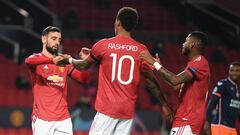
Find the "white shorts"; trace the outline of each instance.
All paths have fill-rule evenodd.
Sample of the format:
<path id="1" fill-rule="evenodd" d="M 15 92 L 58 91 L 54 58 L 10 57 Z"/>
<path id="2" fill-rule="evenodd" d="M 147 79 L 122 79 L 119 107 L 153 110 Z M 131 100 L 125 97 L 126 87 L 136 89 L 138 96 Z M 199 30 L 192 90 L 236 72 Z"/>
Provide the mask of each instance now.
<path id="1" fill-rule="evenodd" d="M 35 121 L 32 121 L 32 127 L 33 135 L 73 135 L 73 132 L 71 118 L 66 119 L 61 121 L 46 121 L 38 118 L 37 117 Z"/>
<path id="2" fill-rule="evenodd" d="M 94 118 L 94 120 L 91 126 L 91 128 L 90 130 L 89 135 L 130 135 L 133 119 L 125 119 L 113 118 L 98 112 L 97 113 Z"/>
<path id="3" fill-rule="evenodd" d="M 191 129 L 190 125 L 185 125 L 187 126 L 179 127 L 175 127 L 171 129 L 170 134 L 171 135 L 195 135 L 197 134 L 193 134 Z"/>

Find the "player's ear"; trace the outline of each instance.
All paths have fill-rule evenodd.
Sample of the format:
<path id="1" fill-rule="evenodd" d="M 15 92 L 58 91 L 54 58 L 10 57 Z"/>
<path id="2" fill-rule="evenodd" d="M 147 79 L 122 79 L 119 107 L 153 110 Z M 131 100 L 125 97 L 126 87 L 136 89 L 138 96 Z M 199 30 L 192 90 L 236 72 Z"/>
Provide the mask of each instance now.
<path id="1" fill-rule="evenodd" d="M 118 27 L 122 26 L 120 20 L 116 20 L 116 26 Z"/>
<path id="2" fill-rule="evenodd" d="M 46 44 L 46 39 L 47 41 L 46 36 L 42 36 L 41 39 L 43 44 Z"/>
<path id="3" fill-rule="evenodd" d="M 194 40 L 192 40 L 189 45 L 189 48 L 192 48 L 197 45 L 197 42 Z"/>

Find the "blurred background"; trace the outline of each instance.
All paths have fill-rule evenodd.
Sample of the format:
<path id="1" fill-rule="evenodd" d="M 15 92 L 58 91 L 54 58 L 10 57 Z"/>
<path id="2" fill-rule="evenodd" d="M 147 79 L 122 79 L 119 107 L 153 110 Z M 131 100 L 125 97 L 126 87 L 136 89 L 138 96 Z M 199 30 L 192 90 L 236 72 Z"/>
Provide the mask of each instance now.
<path id="1" fill-rule="evenodd" d="M 35 52 L 40 52 L 42 48 L 41 39 L 41 31 L 49 25 L 58 26 L 62 29 L 63 39 L 61 51 L 64 53 L 70 54 L 74 57 L 78 57 L 78 53 L 82 47 L 90 47 L 97 41 L 102 38 L 114 36 L 114 23 L 117 12 L 122 6 L 130 6 L 136 8 L 140 15 L 140 20 L 136 29 L 133 34 L 134 38 L 144 43 L 148 48 L 152 54 L 159 53 L 163 65 L 170 70 L 176 73 L 180 72 L 186 65 L 187 60 L 181 53 L 181 47 L 184 40 L 188 33 L 194 30 L 199 30 L 208 34 L 210 42 L 207 47 L 205 54 L 210 63 L 211 75 L 210 89 L 211 91 L 218 81 L 226 77 L 228 72 L 228 65 L 232 62 L 240 59 L 240 0 L 150 0 L 0 0 L 0 88 L 0 135 L 31 135 L 31 113 L 33 97 L 32 98 L 31 82 L 27 67 L 24 63 L 25 58 Z M 69 107 L 72 117 L 75 135 L 83 135 L 87 134 L 95 113 L 93 108 L 96 92 L 98 68 L 97 66 L 89 70 L 91 74 L 87 84 L 81 84 L 73 80 L 69 79 L 68 98 Z M 134 123 L 132 135 L 167 135 L 172 123 L 168 121 L 161 115 L 161 107 L 158 101 L 147 89 L 143 79 L 138 94 L 137 107 L 137 114 Z M 173 92 L 171 88 L 160 80 L 161 84 L 166 94 L 169 103 L 173 109 L 176 109 L 178 104 L 177 93 Z"/>

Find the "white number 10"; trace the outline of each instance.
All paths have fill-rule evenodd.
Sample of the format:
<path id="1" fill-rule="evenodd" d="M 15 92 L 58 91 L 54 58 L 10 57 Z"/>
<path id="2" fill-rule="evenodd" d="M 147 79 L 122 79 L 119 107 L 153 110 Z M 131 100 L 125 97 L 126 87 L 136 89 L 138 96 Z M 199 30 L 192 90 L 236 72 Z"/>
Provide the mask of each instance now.
<path id="1" fill-rule="evenodd" d="M 117 77 L 118 80 L 121 84 L 126 85 L 131 83 L 133 79 L 133 74 L 134 66 L 135 62 L 133 57 L 129 55 L 124 55 L 122 56 L 121 56 L 118 62 L 118 66 Z M 130 61 L 130 66 L 129 77 L 127 81 L 122 80 L 121 76 L 122 70 L 122 66 L 124 58 L 125 59 L 129 59 Z M 112 68 L 112 83 L 115 79 L 116 69 L 117 55 L 116 53 L 111 53 L 110 57 L 113 57 Z"/>

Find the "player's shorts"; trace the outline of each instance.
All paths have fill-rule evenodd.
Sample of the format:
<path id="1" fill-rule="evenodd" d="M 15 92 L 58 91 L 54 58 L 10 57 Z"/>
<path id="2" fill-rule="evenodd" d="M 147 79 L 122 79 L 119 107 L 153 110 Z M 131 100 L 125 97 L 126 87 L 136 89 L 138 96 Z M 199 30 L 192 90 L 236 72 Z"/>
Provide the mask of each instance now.
<path id="1" fill-rule="evenodd" d="M 175 127 L 171 129 L 170 134 L 171 135 L 195 135 L 197 134 L 193 134 L 191 129 L 190 125 L 185 125 L 187 126 L 179 127 Z"/>
<path id="2" fill-rule="evenodd" d="M 37 118 L 35 119 L 37 120 L 32 121 L 32 127 L 33 135 L 73 135 L 73 132 L 71 118 L 66 119 L 61 121 L 47 121 Z"/>
<path id="3" fill-rule="evenodd" d="M 125 119 L 113 118 L 101 113 L 97 112 L 97 113 L 94 118 L 94 120 L 91 126 L 91 128 L 89 134 L 90 135 L 130 135 L 132 125 L 133 121 L 133 119 Z"/>
<path id="4" fill-rule="evenodd" d="M 219 125 L 211 124 L 211 131 L 212 135 L 237 135 L 237 132 L 235 128 L 233 128 L 227 127 L 223 125 Z"/>

